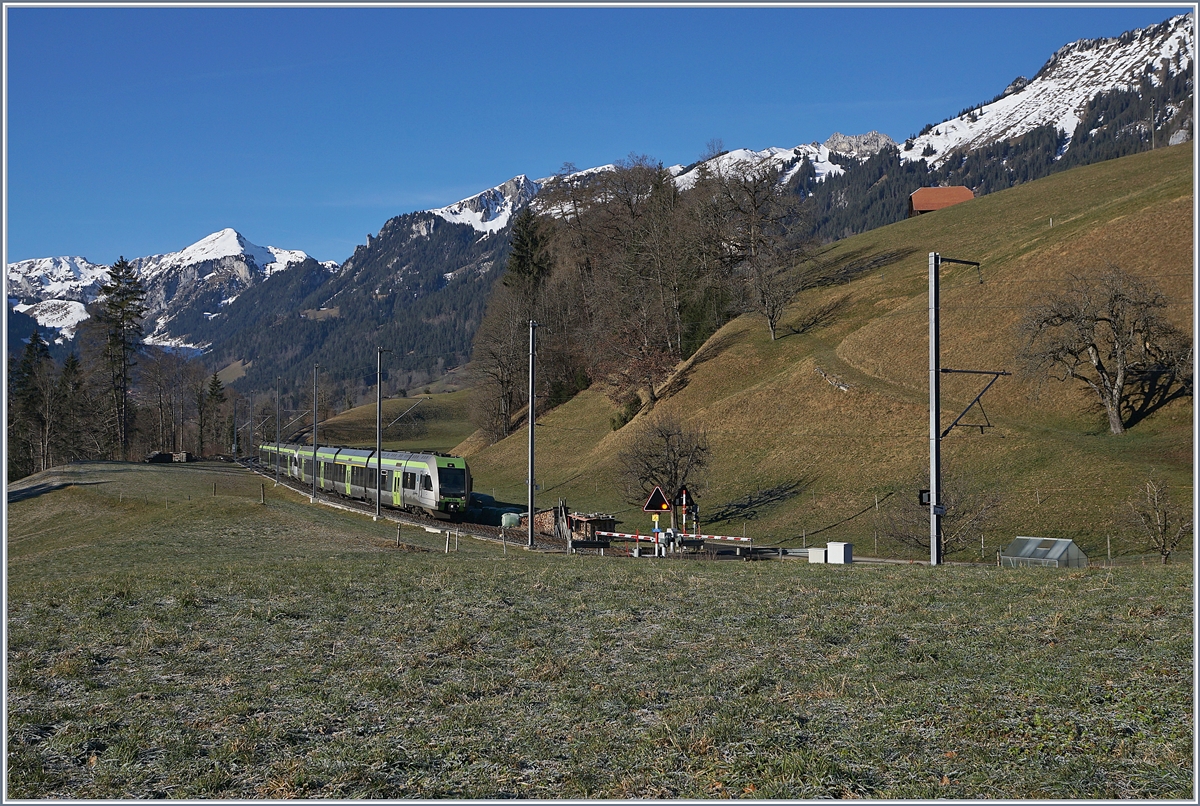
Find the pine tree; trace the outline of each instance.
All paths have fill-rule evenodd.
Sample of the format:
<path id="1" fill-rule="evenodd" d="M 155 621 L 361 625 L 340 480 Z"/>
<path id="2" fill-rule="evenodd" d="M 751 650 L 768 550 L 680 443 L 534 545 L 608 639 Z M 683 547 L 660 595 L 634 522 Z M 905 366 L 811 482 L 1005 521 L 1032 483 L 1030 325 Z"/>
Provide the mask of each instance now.
<path id="1" fill-rule="evenodd" d="M 218 374 L 214 372 L 209 380 L 209 387 L 204 396 L 204 408 L 208 409 L 210 414 L 208 419 L 212 426 L 212 439 L 221 440 L 221 427 L 217 421 L 217 414 L 220 413 L 222 403 L 226 402 L 226 394 L 220 378 L 216 378 Z M 201 433 L 200 438 L 200 447 L 204 447 L 204 437 L 203 433 L 204 425 L 203 414 L 199 424 Z"/>
<path id="2" fill-rule="evenodd" d="M 516 217 L 512 230 L 511 245 L 502 282 L 516 293 L 531 315 L 536 302 L 538 293 L 551 271 L 552 264 L 547 247 L 547 239 L 543 225 L 527 205 Z"/>
<path id="3" fill-rule="evenodd" d="M 121 458 L 126 458 L 129 445 L 129 431 L 133 418 L 131 395 L 132 375 L 136 356 L 143 335 L 142 320 L 147 309 L 144 303 L 145 291 L 133 265 L 122 257 L 112 266 L 109 280 L 100 289 L 104 299 L 98 318 L 105 331 L 105 346 L 104 357 L 110 383 L 109 391 L 116 431 L 117 449 Z"/>
<path id="4" fill-rule="evenodd" d="M 90 427 L 92 406 L 81 363 L 77 355 L 73 351 L 65 358 L 56 385 L 56 396 L 59 408 L 58 426 L 53 439 L 53 452 L 57 459 L 64 462 L 77 461 L 98 453 L 98 442 L 93 444 L 96 429 Z"/>
<path id="5" fill-rule="evenodd" d="M 19 360 L 14 357 L 10 365 L 8 392 L 8 465 L 10 478 L 19 478 L 44 469 L 47 465 L 46 446 L 43 437 L 47 427 L 46 409 L 47 379 L 53 373 L 53 362 L 49 355 L 49 349 L 36 326 Z"/>

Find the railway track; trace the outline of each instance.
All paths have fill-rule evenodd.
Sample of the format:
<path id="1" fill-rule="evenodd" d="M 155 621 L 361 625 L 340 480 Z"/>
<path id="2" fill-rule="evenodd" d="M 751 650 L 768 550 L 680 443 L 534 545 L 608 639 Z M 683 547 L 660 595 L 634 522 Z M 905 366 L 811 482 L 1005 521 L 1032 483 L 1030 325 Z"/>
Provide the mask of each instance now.
<path id="1" fill-rule="evenodd" d="M 434 533 L 456 533 L 499 544 L 506 544 L 525 549 L 528 544 L 527 530 L 521 529 L 507 529 L 483 524 L 442 520 L 426 515 L 381 506 L 380 517 L 397 524 L 421 528 Z M 375 513 L 374 503 L 317 490 L 316 501 L 324 505 L 374 517 Z M 667 555 L 674 559 L 766 559 L 766 552 L 754 551 L 745 556 L 731 547 L 710 547 L 701 552 Z M 534 538 L 534 544 L 529 550 L 553 553 L 565 553 L 567 549 L 566 541 L 539 531 Z M 313 497 L 311 486 L 301 484 L 291 477 L 280 475 L 277 482 L 299 494 Z M 273 469 L 264 467 L 256 460 L 239 460 L 237 463 L 263 477 L 276 481 Z M 609 556 L 633 556 L 632 544 L 614 543 L 604 552 Z M 579 554 L 599 554 L 598 549 L 575 549 Z"/>
<path id="2" fill-rule="evenodd" d="M 430 516 L 399 510 L 384 506 L 380 508 L 380 518 L 403 525 L 423 528 L 431 532 L 443 533 L 450 532 L 517 547 L 526 547 L 528 540 L 526 531 L 510 529 L 469 522 L 457 522 L 437 519 Z M 324 505 L 371 516 L 375 515 L 374 503 L 342 496 L 322 490 L 317 490 L 316 501 Z M 566 551 L 566 542 L 551 535 L 537 533 L 532 551 Z M 314 496 L 311 486 L 301 484 L 291 477 L 280 475 L 277 482 L 301 495 Z M 273 469 L 264 467 L 255 460 L 241 460 L 237 463 L 275 483 L 276 479 Z"/>

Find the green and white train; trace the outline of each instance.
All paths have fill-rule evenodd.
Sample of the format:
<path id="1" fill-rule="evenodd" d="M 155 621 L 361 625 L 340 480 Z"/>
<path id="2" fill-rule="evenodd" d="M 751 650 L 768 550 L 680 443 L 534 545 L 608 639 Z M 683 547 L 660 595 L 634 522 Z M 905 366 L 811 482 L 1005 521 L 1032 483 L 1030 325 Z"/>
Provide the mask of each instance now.
<path id="1" fill-rule="evenodd" d="M 469 505 L 472 487 L 470 471 L 464 458 L 435 453 L 421 453 L 382 451 L 381 505 L 408 510 L 423 510 L 432 516 L 444 519 L 462 517 Z M 376 498 L 378 461 L 373 450 L 317 446 L 317 488 L 351 498 L 374 502 Z M 313 449 L 306 445 L 265 443 L 258 446 L 259 463 L 266 469 L 278 468 L 280 473 L 308 485 L 313 483 Z"/>

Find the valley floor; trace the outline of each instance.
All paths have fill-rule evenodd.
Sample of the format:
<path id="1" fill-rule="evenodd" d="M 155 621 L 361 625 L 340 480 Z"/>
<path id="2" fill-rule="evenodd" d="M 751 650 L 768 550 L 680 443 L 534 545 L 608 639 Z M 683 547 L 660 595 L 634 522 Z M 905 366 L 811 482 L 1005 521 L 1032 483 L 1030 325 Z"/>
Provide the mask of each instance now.
<path id="1" fill-rule="evenodd" d="M 796 562 L 688 563 L 527 553 L 464 539 L 460 552 L 444 554 L 437 536 L 405 532 L 406 549 L 395 548 L 395 526 L 325 508 L 230 465 L 155 466 L 97 463 L 31 479 L 10 493 L 7 544 L 8 798 L 276 797 L 369 798 L 711 798 L 1194 798 L 1193 570 L 1186 565 L 1074 570 L 876 565 L 814 566 Z"/>

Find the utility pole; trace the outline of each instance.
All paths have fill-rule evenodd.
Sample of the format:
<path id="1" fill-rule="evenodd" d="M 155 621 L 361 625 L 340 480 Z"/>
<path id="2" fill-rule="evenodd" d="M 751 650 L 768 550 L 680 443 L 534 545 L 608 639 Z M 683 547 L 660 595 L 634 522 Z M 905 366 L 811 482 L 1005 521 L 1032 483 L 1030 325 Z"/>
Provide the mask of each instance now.
<path id="1" fill-rule="evenodd" d="M 943 435 L 940 428 L 940 361 L 939 298 L 939 281 L 940 267 L 943 262 L 980 267 L 979 262 L 944 258 L 936 252 L 930 252 L 929 257 L 929 377 L 930 402 L 929 407 L 930 473 L 930 562 L 933 567 L 942 563 L 942 518 L 945 513 L 942 497 L 940 441 Z"/>
<path id="2" fill-rule="evenodd" d="M 377 426 L 376 443 L 377 473 L 376 506 L 374 520 L 378 522 L 381 512 L 382 468 L 382 449 L 381 445 L 382 423 L 382 373 L 381 369 L 382 353 L 391 351 L 377 346 Z"/>
<path id="3" fill-rule="evenodd" d="M 233 453 L 233 458 L 236 463 L 238 456 L 238 426 L 236 418 L 237 400 L 236 395 L 232 401 L 233 405 L 232 421 L 233 425 L 233 443 L 232 447 Z"/>
<path id="4" fill-rule="evenodd" d="M 279 448 L 280 442 L 280 410 L 279 412 L 281 378 L 277 376 L 277 380 L 275 400 L 276 406 L 275 418 L 276 432 L 275 449 L 274 453 L 275 457 L 275 484 L 278 485 L 280 464 L 280 452 Z"/>
<path id="5" fill-rule="evenodd" d="M 941 258 L 938 253 L 932 251 L 929 255 L 929 382 L 930 496 L 930 562 L 932 567 L 941 563 L 941 513 L 945 511 L 941 506 L 941 468 L 940 445 L 940 354 L 938 313 L 939 309 L 939 277 Z"/>
<path id="6" fill-rule="evenodd" d="M 318 374 L 319 364 L 314 364 L 313 387 L 313 450 L 312 473 L 312 484 L 313 488 L 312 497 L 310 503 L 315 503 L 317 492 L 317 477 L 318 473 L 317 454 L 317 450 L 318 394 Z"/>
<path id="7" fill-rule="evenodd" d="M 535 402 L 535 329 L 540 325 L 530 318 L 529 325 L 530 351 L 529 356 L 529 405 L 528 410 L 529 432 L 528 457 L 528 547 L 532 548 L 534 544 L 535 484 L 535 415 L 536 411 Z"/>

